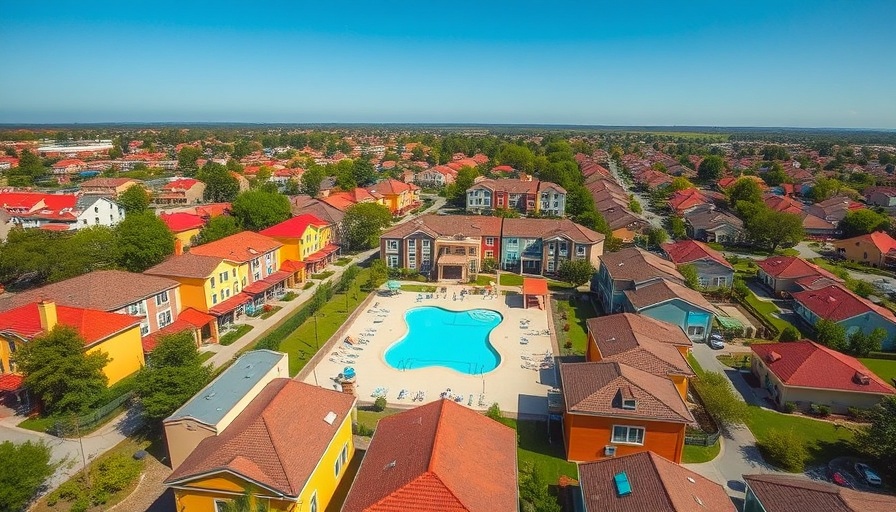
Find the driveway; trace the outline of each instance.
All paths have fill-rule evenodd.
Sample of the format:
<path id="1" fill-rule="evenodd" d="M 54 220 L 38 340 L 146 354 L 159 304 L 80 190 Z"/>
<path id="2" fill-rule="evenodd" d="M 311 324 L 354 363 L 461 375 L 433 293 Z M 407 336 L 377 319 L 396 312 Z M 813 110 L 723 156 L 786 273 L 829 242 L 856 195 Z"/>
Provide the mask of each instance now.
<path id="1" fill-rule="evenodd" d="M 756 445 L 756 439 L 746 425 L 722 429 L 721 448 L 719 456 L 712 461 L 698 464 L 683 464 L 688 468 L 722 485 L 731 497 L 743 500 L 745 490 L 742 475 L 754 473 L 768 473 L 779 472 L 764 461 Z M 701 343 L 695 343 L 692 351 L 695 358 L 704 370 L 722 373 L 728 376 L 737 391 L 738 399 L 745 400 L 754 405 L 758 405 L 759 401 L 755 396 L 747 383 L 735 370 L 722 365 L 715 357 L 722 352 L 712 350 L 709 346 Z"/>
<path id="2" fill-rule="evenodd" d="M 655 213 L 649 209 L 650 200 L 647 195 L 637 191 L 630 190 L 627 183 L 622 177 L 614 160 L 610 159 L 608 165 L 610 171 L 615 180 L 623 189 L 627 193 L 634 195 L 641 205 L 644 211 L 639 216 L 648 221 L 653 227 L 664 229 L 664 217 Z"/>

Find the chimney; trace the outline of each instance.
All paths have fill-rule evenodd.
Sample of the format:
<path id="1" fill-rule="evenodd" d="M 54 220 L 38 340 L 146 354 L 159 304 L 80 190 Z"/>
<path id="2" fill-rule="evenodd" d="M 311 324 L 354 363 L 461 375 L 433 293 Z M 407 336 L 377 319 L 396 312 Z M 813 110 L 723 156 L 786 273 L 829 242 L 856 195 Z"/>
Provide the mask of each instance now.
<path id="1" fill-rule="evenodd" d="M 37 304 L 41 327 L 46 332 L 51 331 L 57 324 L 57 311 L 55 302 L 48 300 L 42 300 Z"/>
<path id="2" fill-rule="evenodd" d="M 177 238 L 175 239 L 174 254 L 177 256 L 183 255 L 183 243 L 181 239 Z"/>

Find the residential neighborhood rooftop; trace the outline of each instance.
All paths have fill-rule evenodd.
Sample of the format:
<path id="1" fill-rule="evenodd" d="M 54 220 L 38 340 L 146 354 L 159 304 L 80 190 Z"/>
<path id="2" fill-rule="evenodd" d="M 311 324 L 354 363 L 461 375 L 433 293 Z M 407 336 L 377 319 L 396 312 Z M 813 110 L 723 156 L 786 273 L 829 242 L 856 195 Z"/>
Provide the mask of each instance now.
<path id="1" fill-rule="evenodd" d="M 283 244 L 269 237 L 250 231 L 242 231 L 242 232 L 205 244 L 190 248 L 190 253 L 203 256 L 212 256 L 242 263 L 250 261 L 268 252 L 280 248 Z"/>
<path id="2" fill-rule="evenodd" d="M 753 474 L 743 476 L 753 494 L 757 497 L 766 512 L 804 512 L 808 511 L 827 512 L 891 512 L 896 509 L 896 496 L 863 492 L 838 486 L 831 483 L 811 480 L 803 476 L 776 474 Z"/>
<path id="3" fill-rule="evenodd" d="M 77 307 L 59 306 L 54 304 L 58 325 L 74 328 L 87 345 L 92 345 L 126 329 L 140 324 L 142 320 L 140 317 Z M 0 332 L 9 332 L 26 339 L 31 339 L 47 332 L 42 323 L 39 304 L 35 302 L 0 313 Z"/>

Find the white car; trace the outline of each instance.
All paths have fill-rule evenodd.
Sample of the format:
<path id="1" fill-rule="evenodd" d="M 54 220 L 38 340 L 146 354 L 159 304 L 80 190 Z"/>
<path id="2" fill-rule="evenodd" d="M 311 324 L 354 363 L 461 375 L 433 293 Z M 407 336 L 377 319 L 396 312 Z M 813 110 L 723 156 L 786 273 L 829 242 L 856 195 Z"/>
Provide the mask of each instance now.
<path id="1" fill-rule="evenodd" d="M 870 485 L 876 486 L 880 486 L 882 482 L 880 476 L 867 465 L 863 463 L 856 463 L 854 467 L 859 476 Z"/>
<path id="2" fill-rule="evenodd" d="M 708 343 L 711 348 L 714 349 L 722 349 L 726 346 L 722 340 L 714 338 L 711 338 Z"/>

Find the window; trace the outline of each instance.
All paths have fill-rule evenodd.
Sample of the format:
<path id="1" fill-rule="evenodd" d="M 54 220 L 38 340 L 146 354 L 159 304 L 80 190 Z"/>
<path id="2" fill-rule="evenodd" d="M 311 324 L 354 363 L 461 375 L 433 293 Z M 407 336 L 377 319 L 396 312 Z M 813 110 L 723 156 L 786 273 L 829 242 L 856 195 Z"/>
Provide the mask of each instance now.
<path id="1" fill-rule="evenodd" d="M 217 294 L 213 294 L 212 297 L 212 304 L 217 304 L 218 300 L 218 298 Z"/>
<path id="2" fill-rule="evenodd" d="M 230 508 L 231 502 L 228 500 L 224 500 L 214 499 L 214 512 L 227 512 Z"/>
<path id="3" fill-rule="evenodd" d="M 549 260 L 547 263 L 547 271 L 549 272 L 553 272 L 554 270 L 555 264 L 554 260 Z"/>
<path id="4" fill-rule="evenodd" d="M 586 247 L 583 245 L 577 245 L 576 248 L 576 254 L 579 256 L 584 256 L 586 253 Z"/>
<path id="5" fill-rule="evenodd" d="M 214 276 L 213 275 L 210 279 L 210 284 L 212 289 L 214 289 L 216 286 L 216 281 Z"/>
<path id="6" fill-rule="evenodd" d="M 156 295 L 155 299 L 156 305 L 161 305 L 166 303 L 169 301 L 168 292 L 167 290 Z"/>
<path id="7" fill-rule="evenodd" d="M 310 500 L 310 512 L 318 512 L 318 496 L 316 491 L 315 491 L 312 496 Z"/>
<path id="8" fill-rule="evenodd" d="M 386 248 L 387 252 L 398 252 L 398 240 L 387 240 L 386 243 Z"/>
<path id="9" fill-rule="evenodd" d="M 343 462 L 341 460 L 338 456 L 334 464 L 334 476 L 338 478 L 340 474 L 342 467 Z"/>
<path id="10" fill-rule="evenodd" d="M 412 239 L 409 239 L 407 243 L 408 245 L 408 250 L 411 251 L 415 251 L 416 249 L 416 240 Z"/>
<path id="11" fill-rule="evenodd" d="M 235 268 L 233 269 L 232 270 L 232 276 L 235 278 L 237 275 L 237 269 Z"/>
<path id="12" fill-rule="evenodd" d="M 340 454 L 340 458 L 344 466 L 345 463 L 346 465 L 347 459 L 347 443 L 345 443 Z"/>
<path id="13" fill-rule="evenodd" d="M 387 257 L 387 264 L 389 268 L 398 268 L 399 265 L 398 260 L 398 256 L 392 255 Z"/>
<path id="14" fill-rule="evenodd" d="M 727 278 L 725 277 L 714 277 L 713 282 L 714 286 L 719 287 L 727 286 Z"/>
<path id="15" fill-rule="evenodd" d="M 219 281 L 223 282 L 228 281 L 229 277 L 228 271 L 227 273 L 226 271 L 219 274 Z"/>
<path id="16" fill-rule="evenodd" d="M 494 237 L 486 237 L 485 242 L 487 246 L 494 246 L 495 242 L 495 241 Z"/>
<path id="17" fill-rule="evenodd" d="M 628 410 L 635 410 L 636 408 L 636 400 L 634 399 L 624 399 L 622 404 L 622 408 Z"/>
<path id="18" fill-rule="evenodd" d="M 431 241 L 423 238 L 422 243 L 422 249 L 424 254 L 426 254 L 430 252 L 431 245 Z"/>
<path id="19" fill-rule="evenodd" d="M 159 327 L 161 328 L 166 326 L 172 323 L 172 316 L 170 310 L 165 310 L 167 311 L 162 312 L 157 315 Z"/>
<path id="20" fill-rule="evenodd" d="M 149 334 L 150 330 L 149 324 L 144 321 L 145 322 L 141 322 L 140 327 L 141 337 L 143 337 Z"/>
<path id="21" fill-rule="evenodd" d="M 260 267 L 260 259 L 258 258 L 256 258 L 252 260 L 252 265 L 253 269 Z"/>
<path id="22" fill-rule="evenodd" d="M 494 256 L 494 251 L 488 250 L 489 251 L 485 251 L 485 257 L 488 258 L 493 258 Z"/>
<path id="23" fill-rule="evenodd" d="M 645 429 L 641 427 L 621 426 L 615 426 L 614 424 L 612 434 L 612 443 L 622 443 L 643 445 L 644 439 Z"/>
<path id="24" fill-rule="evenodd" d="M 691 336 L 702 336 L 704 333 L 704 326 L 688 326 L 688 335 Z"/>

